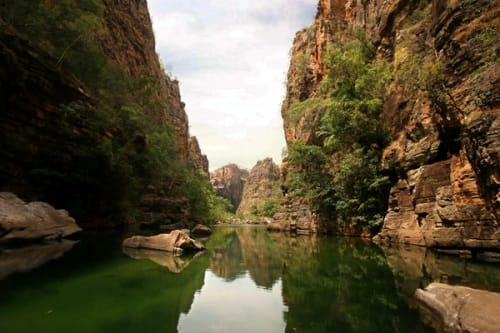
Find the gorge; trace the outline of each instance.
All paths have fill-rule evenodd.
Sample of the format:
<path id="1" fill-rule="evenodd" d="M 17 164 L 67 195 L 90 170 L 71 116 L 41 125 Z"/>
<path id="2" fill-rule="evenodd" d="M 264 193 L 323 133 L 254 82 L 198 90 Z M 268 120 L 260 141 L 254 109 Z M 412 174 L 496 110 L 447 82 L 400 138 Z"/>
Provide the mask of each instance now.
<path id="1" fill-rule="evenodd" d="M 221 3 L 203 2 L 190 3 L 162 2 L 172 15 L 154 15 L 146 0 L 0 1 L 0 275 L 0 331 L 5 332 L 157 332 L 397 332 L 486 331 L 500 329 L 489 314 L 500 308 L 500 274 L 499 189 L 500 179 L 499 40 L 500 6 L 497 1 L 475 0 L 317 0 Z M 239 81 L 261 89 L 262 95 L 273 93 L 258 70 L 252 78 L 233 68 L 239 57 L 272 72 L 277 56 L 253 57 L 252 49 L 265 48 L 251 38 L 263 41 L 268 27 L 283 29 L 282 17 L 302 23 L 316 9 L 311 25 L 296 33 L 291 49 L 281 114 L 286 145 L 281 162 L 255 151 L 254 167 L 238 166 L 250 145 L 240 143 L 249 128 L 239 128 L 236 120 L 208 112 L 203 115 L 219 131 L 230 130 L 221 145 L 208 144 L 213 129 L 189 125 L 190 101 L 181 98 L 183 87 L 214 99 L 192 107 L 213 112 L 219 99 L 217 78 L 202 66 L 225 68 L 234 76 L 224 102 L 256 128 L 265 123 L 265 134 L 255 130 L 256 146 L 275 145 L 273 128 L 258 109 L 246 115 L 255 95 L 237 85 Z M 180 48 L 179 73 L 191 73 L 186 84 L 172 75 L 170 62 L 159 59 L 157 40 L 169 26 L 180 39 L 162 40 L 162 47 Z M 225 9 L 223 13 L 252 26 L 247 30 L 226 26 L 227 40 L 202 30 L 213 20 L 211 6 Z M 201 63 L 190 63 L 192 42 L 186 32 L 194 31 L 207 41 Z M 221 167 L 220 159 L 202 152 L 216 147 L 233 151 L 235 160 Z M 222 57 L 212 66 L 208 61 L 210 52 L 234 57 L 234 65 Z M 192 89 L 192 75 L 205 79 L 203 89 Z M 192 5 L 206 16 L 206 20 L 190 15 Z M 167 233 L 178 238 L 166 247 L 162 243 Z M 237 53 L 225 43 L 238 38 Z M 237 17 L 242 9 L 249 15 Z"/>

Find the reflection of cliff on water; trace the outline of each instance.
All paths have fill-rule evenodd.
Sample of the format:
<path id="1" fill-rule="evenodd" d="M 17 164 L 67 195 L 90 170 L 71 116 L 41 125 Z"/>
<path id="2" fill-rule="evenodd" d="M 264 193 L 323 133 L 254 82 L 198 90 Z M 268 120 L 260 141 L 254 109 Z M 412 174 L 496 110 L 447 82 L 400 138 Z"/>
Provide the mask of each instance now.
<path id="1" fill-rule="evenodd" d="M 93 242 L 97 239 L 84 239 L 60 259 L 29 274 L 23 274 L 0 281 L 0 293 L 2 297 L 0 304 L 0 332 L 32 332 L 34 327 L 40 332 L 132 332 L 176 332 L 180 314 L 189 312 L 195 295 L 204 285 L 205 271 L 208 266 L 208 258 L 205 254 L 193 260 L 181 273 L 174 274 L 148 260 L 134 260 L 121 254 L 121 237 L 107 238 L 108 242 Z M 116 251 L 109 251 L 109 242 Z"/>
<path id="2" fill-rule="evenodd" d="M 356 239 L 348 239 L 313 237 L 285 237 L 273 235 L 283 261 L 283 270 L 282 277 L 284 302 L 289 307 L 285 315 L 287 326 L 287 332 L 380 332 L 389 331 L 412 332 L 427 332 L 419 322 L 416 314 L 410 311 L 406 303 L 407 299 L 395 290 L 391 271 L 387 265 L 383 253 L 375 246 Z M 392 327 L 387 327 L 387 323 L 392 323 Z"/>
<path id="3" fill-rule="evenodd" d="M 210 256 L 210 269 L 218 276 L 230 281 L 235 279 L 243 275 L 245 271 L 242 258 L 241 244 L 236 233 L 233 229 L 220 227 L 222 228 L 216 228 L 214 233 L 211 236 L 207 244 L 207 247 L 212 250 Z"/>
<path id="4" fill-rule="evenodd" d="M 70 250 L 77 241 L 63 240 L 58 242 L 39 244 L 35 244 L 19 248 L 0 249 L 0 280 L 16 272 L 27 272 L 55 259 L 62 257 L 64 253 Z"/>
<path id="5" fill-rule="evenodd" d="M 432 282 L 436 281 L 451 284 L 459 284 L 481 289 L 487 289 L 496 291 L 500 291 L 500 268 L 498 264 L 474 261 L 460 258 L 455 256 L 437 253 L 424 247 L 412 246 L 401 246 L 393 245 L 389 247 L 381 247 L 386 256 L 387 262 L 393 273 L 397 288 L 402 292 L 408 296 L 413 295 L 416 289 L 425 287 Z"/>
<path id="6" fill-rule="evenodd" d="M 168 252 L 148 249 L 134 248 L 123 247 L 123 253 L 134 259 L 148 259 L 166 268 L 171 272 L 175 273 L 179 273 L 183 271 L 195 258 L 204 254 L 204 252 L 198 252 L 194 254 L 187 254 L 180 256 L 178 256 Z"/>
<path id="7" fill-rule="evenodd" d="M 210 268 L 217 276 L 222 277 L 228 280 L 232 280 L 243 275 L 247 271 L 256 285 L 269 289 L 279 280 L 281 273 L 281 259 L 274 243 L 269 237 L 265 229 L 261 227 L 217 227 L 206 246 L 211 249 Z"/>
<path id="8" fill-rule="evenodd" d="M 250 276 L 255 283 L 259 286 L 269 289 L 278 281 L 281 275 L 282 265 L 281 257 L 276 245 L 263 228 L 255 227 L 257 228 L 243 228 L 236 230 L 242 246 L 242 254 L 245 265 L 248 269 Z"/>

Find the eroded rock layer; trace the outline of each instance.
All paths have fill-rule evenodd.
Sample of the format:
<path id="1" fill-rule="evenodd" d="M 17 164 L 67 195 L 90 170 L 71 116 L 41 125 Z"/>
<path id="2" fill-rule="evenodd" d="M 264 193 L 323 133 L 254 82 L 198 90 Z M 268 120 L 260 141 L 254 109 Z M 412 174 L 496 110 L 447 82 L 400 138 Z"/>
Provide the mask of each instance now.
<path id="1" fill-rule="evenodd" d="M 60 3 L 51 1 L 5 3 L 0 6 L 0 157 L 0 189 L 13 192 L 26 199 L 46 201 L 68 209 L 86 225 L 100 227 L 134 220 L 131 215 L 144 214 L 138 220 L 147 224 L 178 222 L 189 227 L 190 211 L 189 201 L 182 192 L 183 180 L 174 174 L 174 181 L 148 186 L 149 178 L 158 179 L 160 171 L 174 164 L 179 170 L 186 166 L 208 172 L 208 159 L 202 154 L 196 138 L 189 137 L 187 116 L 180 95 L 178 82 L 165 73 L 155 49 L 155 40 L 146 0 L 97 0 L 83 3 L 79 2 Z M 155 154 L 161 155 L 162 166 L 152 166 L 151 156 L 142 158 L 159 140 L 164 144 Z M 134 214 L 124 210 L 133 207 Z"/>
<path id="2" fill-rule="evenodd" d="M 279 180 L 280 179 L 279 168 L 270 157 L 265 159 L 258 161 L 255 166 L 251 170 L 249 175 L 246 180 L 240 204 L 237 210 L 237 214 L 248 215 L 252 214 L 257 215 L 262 211 L 269 200 L 278 199 L 280 191 Z"/>
<path id="3" fill-rule="evenodd" d="M 283 104 L 282 112 L 287 143 L 298 141 L 305 144 L 320 145 L 315 134 L 319 129 L 319 121 L 325 109 L 319 106 L 299 119 L 291 120 L 290 108 L 294 103 L 320 95 L 321 84 L 327 73 L 324 57 L 330 44 L 342 41 L 345 32 L 354 30 L 363 31 L 376 47 L 376 58 L 391 64 L 393 79 L 385 96 L 381 119 L 392 140 L 383 152 L 382 169 L 394 182 L 388 199 L 389 207 L 382 229 L 377 239 L 389 242 L 401 242 L 435 247 L 500 248 L 500 235 L 498 229 L 500 202 L 499 186 L 500 112 L 498 49 L 500 7 L 498 3 L 484 0 L 450 1 L 348 1 L 320 0 L 315 21 L 311 26 L 297 33 L 292 49 L 292 56 L 288 75 L 287 94 Z M 291 220 L 308 205 L 298 199 L 284 198 L 278 222 L 282 229 L 290 229 Z M 316 224 L 313 214 L 307 213 L 311 232 L 325 229 L 321 216 Z M 285 165 L 283 174 L 289 177 L 297 171 Z M 341 229 L 336 233 L 345 234 Z M 354 231 L 359 235 L 363 230 Z"/>
<path id="4" fill-rule="evenodd" d="M 235 212 L 237 208 L 238 208 L 242 199 L 244 186 L 246 180 L 249 174 L 248 170 L 240 169 L 236 164 L 229 164 L 217 169 L 210 174 L 210 181 L 214 187 L 217 195 L 221 196 L 229 200 L 233 206 Z"/>

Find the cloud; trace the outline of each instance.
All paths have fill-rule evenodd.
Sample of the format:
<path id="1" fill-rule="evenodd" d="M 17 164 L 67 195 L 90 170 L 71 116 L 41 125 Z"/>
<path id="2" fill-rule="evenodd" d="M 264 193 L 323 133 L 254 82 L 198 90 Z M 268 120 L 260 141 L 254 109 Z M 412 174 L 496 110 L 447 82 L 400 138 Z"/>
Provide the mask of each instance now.
<path id="1" fill-rule="evenodd" d="M 207 0 L 180 1 L 176 0 L 148 0 L 154 27 L 158 52 L 167 69 L 180 81 L 181 93 L 189 117 L 191 134 L 198 137 L 203 152 L 209 156 L 211 170 L 231 162 L 250 168 L 259 159 L 269 156 L 279 163 L 281 157 L 281 151 L 285 144 L 280 111 L 280 105 L 285 93 L 284 84 L 289 61 L 288 55 L 295 32 L 312 23 L 318 0 L 241 0 L 237 1 Z"/>

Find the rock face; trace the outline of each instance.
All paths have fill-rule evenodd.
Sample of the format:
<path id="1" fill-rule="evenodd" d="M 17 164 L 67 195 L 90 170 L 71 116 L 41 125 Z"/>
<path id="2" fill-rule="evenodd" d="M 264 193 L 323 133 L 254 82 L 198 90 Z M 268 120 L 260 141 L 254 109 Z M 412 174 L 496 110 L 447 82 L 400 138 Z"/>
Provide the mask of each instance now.
<path id="1" fill-rule="evenodd" d="M 208 159 L 206 155 L 202 154 L 197 138 L 193 135 L 189 140 L 189 153 L 191 165 L 194 170 L 201 170 L 207 174 L 207 177 L 209 174 L 209 163 Z"/>
<path id="2" fill-rule="evenodd" d="M 27 203 L 17 197 L 13 193 L 0 192 L 0 242 L 17 241 L 31 241 L 57 239 L 82 231 L 73 218 L 69 216 L 67 211 L 63 210 L 57 210 L 48 204 L 43 202 L 35 202 Z"/>
<path id="3" fill-rule="evenodd" d="M 298 141 L 306 144 L 319 145 L 315 136 L 319 128 L 319 119 L 326 110 L 320 106 L 297 121 L 289 111 L 292 104 L 320 94 L 321 83 L 327 73 L 324 57 L 329 45 L 341 39 L 346 30 L 357 29 L 365 32 L 375 46 L 376 58 L 391 63 L 394 79 L 386 93 L 381 119 L 392 140 L 383 153 L 382 170 L 394 180 L 388 201 L 389 207 L 378 240 L 415 244 L 436 247 L 467 248 L 500 248 L 500 235 L 498 229 L 500 201 L 499 187 L 500 113 L 500 92 L 499 66 L 494 55 L 498 53 L 498 17 L 500 9 L 498 3 L 484 0 L 452 1 L 342 1 L 320 0 L 315 21 L 311 26 L 297 33 L 292 49 L 292 55 L 288 75 L 287 94 L 283 103 L 282 112 L 287 143 Z M 303 218 L 302 224 L 312 232 L 324 230 L 322 217 L 317 218 L 307 210 L 308 203 L 302 199 L 284 198 L 278 222 L 285 229 L 292 229 L 293 214 Z M 282 173 L 286 180 L 297 171 L 284 164 Z M 359 234 L 364 231 L 349 228 L 335 231 L 341 234 Z"/>
<path id="4" fill-rule="evenodd" d="M 184 161 L 188 161 L 193 170 L 202 170 L 208 173 L 208 158 L 202 154 L 196 137 L 190 137 L 188 126 L 188 120 L 184 104 L 181 99 L 178 81 L 169 77 L 163 69 L 156 51 L 154 34 L 146 1 L 126 0 L 128 1 L 103 0 L 105 7 L 103 21 L 106 27 L 97 36 L 98 43 L 110 62 L 119 65 L 132 79 L 139 80 L 146 78 L 153 83 L 154 93 L 150 98 L 152 104 L 162 105 L 161 112 L 153 112 L 147 116 L 154 117 L 157 123 L 169 125 L 174 129 L 178 148 L 179 158 Z M 180 198 L 173 198 L 156 186 L 150 186 L 144 194 L 140 204 L 144 217 L 143 225 L 151 225 L 156 226 L 177 223 L 181 226 L 189 226 L 189 206 L 187 200 Z"/>
<path id="5" fill-rule="evenodd" d="M 178 82 L 166 75 L 156 52 L 154 35 L 146 1 L 128 0 L 104 0 L 90 4 L 76 3 L 66 6 L 76 16 L 88 10 L 90 19 L 83 15 L 84 20 L 97 21 L 98 29 L 88 29 L 75 40 L 76 46 L 83 36 L 96 52 L 88 62 L 98 61 L 110 67 L 106 77 L 85 64 L 79 65 L 99 81 L 106 81 L 102 87 L 83 77 L 76 78 L 69 67 L 62 64 L 52 52 L 54 41 L 50 39 L 39 41 L 22 29 L 23 24 L 12 22 L 19 31 L 2 20 L 26 6 L 18 3 L 16 9 L 3 6 L 0 10 L 0 157 L 0 190 L 13 192 L 33 200 L 44 200 L 85 216 L 79 221 L 99 226 L 106 224 L 101 217 L 106 214 L 117 216 L 122 210 L 111 205 L 119 201 L 107 198 L 122 196 L 119 189 L 115 191 L 104 181 L 114 182 L 122 176 L 113 173 L 105 155 L 110 146 L 119 146 L 133 155 L 142 153 L 152 139 L 130 120 L 125 111 L 127 105 L 139 105 L 143 116 L 158 126 L 171 128 L 169 135 L 175 159 L 208 173 L 208 161 L 199 148 L 196 138 L 190 139 L 187 116 L 180 95 Z M 189 213 L 188 201 L 173 194 L 172 186 L 182 187 L 178 183 L 169 185 L 166 192 L 157 185 L 133 192 L 143 196 L 138 208 L 144 213 L 146 223 L 158 221 L 166 216 L 187 221 Z M 117 89 L 130 91 L 117 98 L 110 96 L 115 85 L 119 87 L 136 84 L 141 89 Z M 115 112 L 125 119 L 107 121 L 101 116 L 108 111 Z M 66 25 L 79 26 L 69 14 L 68 21 L 53 23 L 60 28 Z M 59 6 L 57 2 L 45 1 L 48 7 Z M 103 108 L 98 101 L 109 100 L 109 105 Z M 63 62 L 71 60 L 68 52 Z M 88 59 L 75 59 L 78 64 Z M 100 7 L 96 12 L 90 7 Z M 140 200 L 134 199 L 133 206 Z M 162 209 L 161 202 L 167 202 Z M 121 216 L 114 221 L 125 218 Z"/>
<path id="6" fill-rule="evenodd" d="M 416 305 L 424 321 L 432 326 L 439 332 L 478 332 L 491 333 L 500 331 L 500 322 L 497 317 L 500 312 L 500 294 L 498 293 L 458 286 L 453 286 L 440 283 L 432 283 L 424 289 L 418 289 L 415 294 Z"/>
<path id="7" fill-rule="evenodd" d="M 238 208 L 242 199 L 244 186 L 246 180 L 249 174 L 247 170 L 241 169 L 235 164 L 228 164 L 210 173 L 210 181 L 216 190 L 216 194 L 225 198 L 228 199 L 233 206 L 235 212 L 237 208 Z"/>
<path id="8" fill-rule="evenodd" d="M 14 192 L 27 198 L 45 197 L 47 201 L 58 202 L 57 197 L 40 194 L 40 189 L 60 185 L 46 183 L 47 168 L 53 173 L 62 173 L 68 170 L 74 170 L 79 162 L 77 157 L 70 155 L 73 147 L 83 145 L 97 146 L 98 142 L 88 126 L 87 120 L 93 117 L 95 112 L 94 103 L 85 92 L 85 87 L 69 73 L 60 70 L 53 59 L 42 50 L 21 37 L 13 28 L 3 25 L 0 18 L 0 65 L 0 161 L 0 190 Z M 68 112 L 69 109 L 81 111 L 77 116 L 74 112 Z M 66 145 L 59 145 L 62 141 Z"/>
<path id="9" fill-rule="evenodd" d="M 261 212 L 267 200 L 279 200 L 280 194 L 281 192 L 279 183 L 280 177 L 279 168 L 270 157 L 265 159 L 258 161 L 255 166 L 251 169 L 250 173 L 246 180 L 244 187 L 242 198 L 237 210 L 237 214 L 248 215 Z"/>
<path id="10" fill-rule="evenodd" d="M 204 249 L 204 246 L 199 242 L 189 237 L 189 236 L 186 232 L 179 230 L 175 230 L 167 234 L 161 234 L 149 237 L 141 236 L 135 236 L 125 239 L 122 245 L 129 248 L 146 249 L 165 251 L 180 255 L 181 254 L 186 251 L 199 251 Z"/>
<path id="11" fill-rule="evenodd" d="M 155 48 L 155 40 L 150 17 L 146 1 L 129 0 L 125 1 L 111 0 L 103 0 L 104 6 L 104 29 L 98 33 L 96 37 L 100 47 L 106 55 L 109 61 L 118 65 L 132 78 L 139 79 L 143 77 L 153 78 L 156 93 L 150 98 L 154 101 L 165 104 L 160 113 L 149 115 L 156 118 L 158 122 L 171 125 L 175 130 L 179 146 L 179 151 L 182 159 L 187 160 L 189 156 L 189 144 L 188 121 L 184 108 L 184 104 L 181 100 L 178 81 L 170 78 L 163 70 Z"/>
<path id="12" fill-rule="evenodd" d="M 300 234 L 320 233 L 319 227 L 320 225 L 318 215 L 314 213 L 310 210 L 309 202 L 304 198 L 299 199 L 286 197 L 281 202 L 278 212 L 274 215 L 273 220 L 268 227 L 268 231 L 281 231 Z"/>

